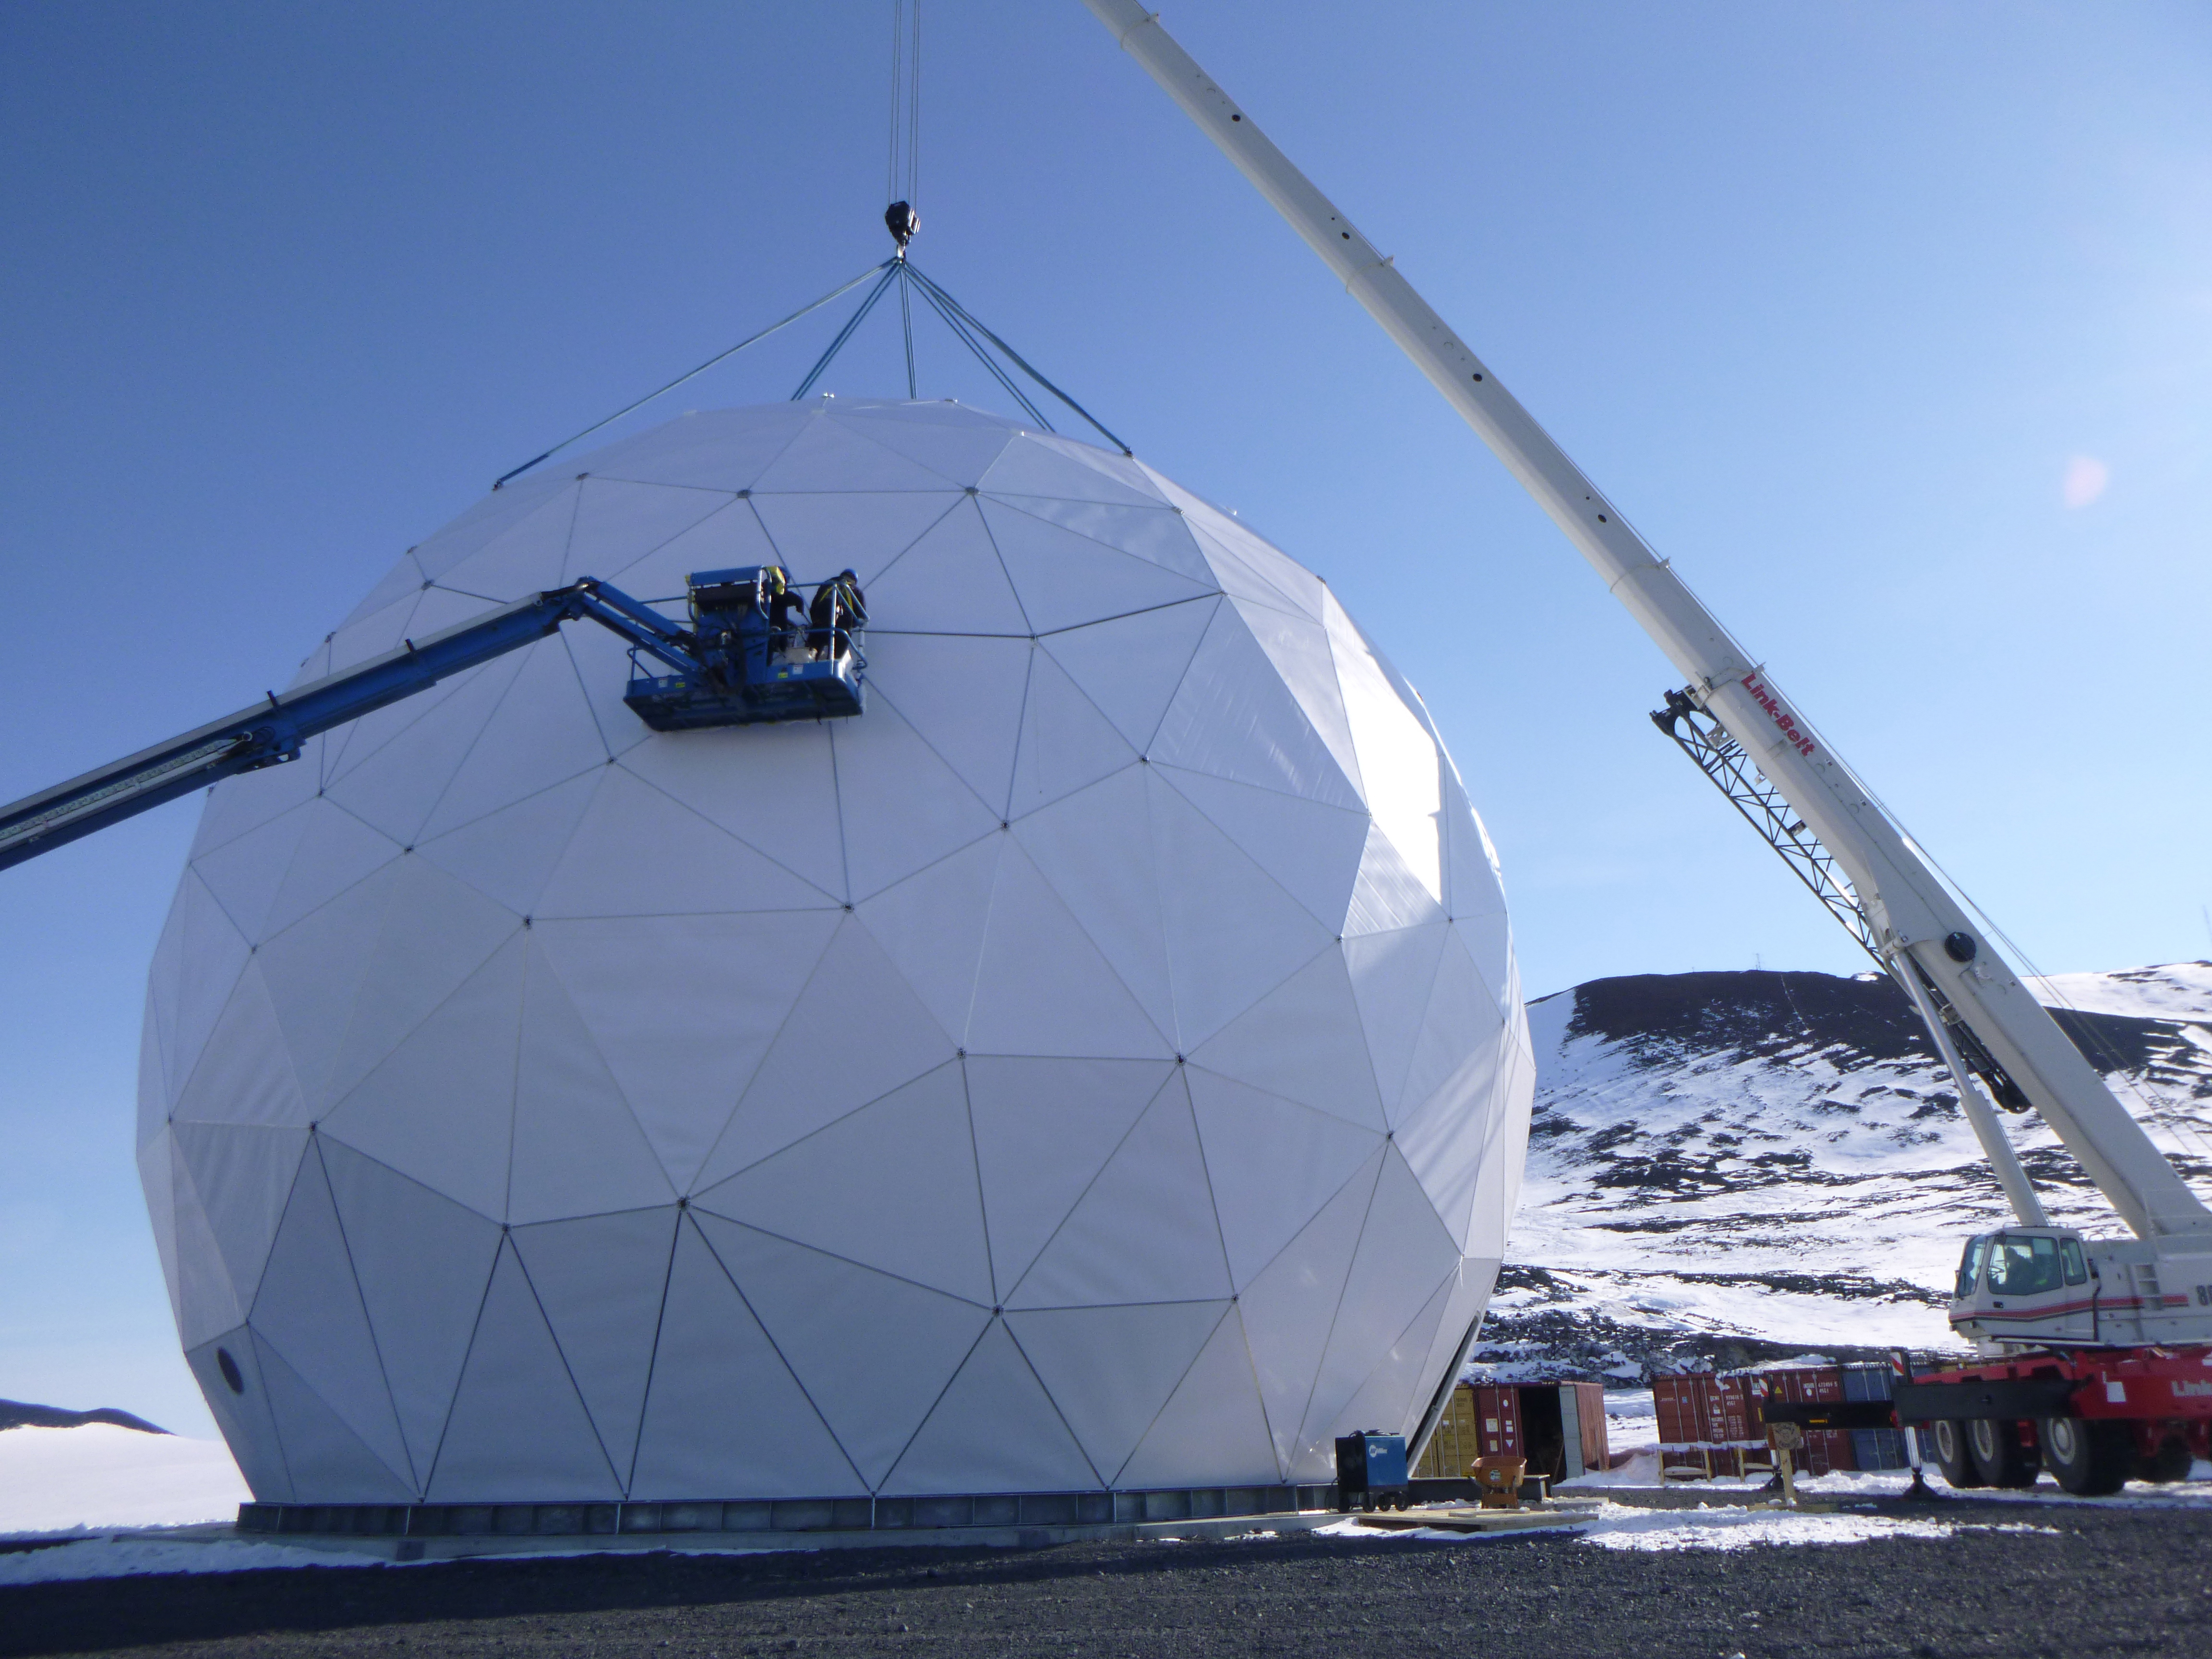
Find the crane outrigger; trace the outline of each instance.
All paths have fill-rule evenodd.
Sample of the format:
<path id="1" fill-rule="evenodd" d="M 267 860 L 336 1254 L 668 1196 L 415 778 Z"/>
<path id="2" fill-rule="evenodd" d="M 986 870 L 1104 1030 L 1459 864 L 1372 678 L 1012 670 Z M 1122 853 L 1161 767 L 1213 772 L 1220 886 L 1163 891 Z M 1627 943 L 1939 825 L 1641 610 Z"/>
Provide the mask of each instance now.
<path id="1" fill-rule="evenodd" d="M 1549 515 L 1684 678 L 1653 719 L 1683 746 L 1901 988 L 1921 1017 L 2021 1225 L 1968 1242 L 1951 1308 L 1951 1323 L 2000 1364 L 1929 1385 L 1899 1407 L 1936 1425 L 1936 1447 L 1955 1484 L 2032 1482 L 2039 1455 L 2072 1490 L 2115 1490 L 2129 1462 L 2179 1442 L 2204 1456 L 2212 1421 L 2212 1349 L 2172 1369 L 2136 1352 L 2157 1345 L 2212 1343 L 2212 1214 L 1973 921 L 1925 856 L 1778 684 L 1765 663 L 1745 649 L 1407 280 L 1170 36 L 1139 0 L 1085 0 L 1090 10 L 1284 217 Z M 2040 1113 L 2136 1237 L 2094 1240 L 2051 1223 L 2002 1126 L 1998 1108 Z M 2114 1364 L 2150 1364 L 2134 1384 L 2155 1414 L 2136 1411 Z M 2045 1351 L 2075 1350 L 2099 1357 L 2041 1365 Z"/>

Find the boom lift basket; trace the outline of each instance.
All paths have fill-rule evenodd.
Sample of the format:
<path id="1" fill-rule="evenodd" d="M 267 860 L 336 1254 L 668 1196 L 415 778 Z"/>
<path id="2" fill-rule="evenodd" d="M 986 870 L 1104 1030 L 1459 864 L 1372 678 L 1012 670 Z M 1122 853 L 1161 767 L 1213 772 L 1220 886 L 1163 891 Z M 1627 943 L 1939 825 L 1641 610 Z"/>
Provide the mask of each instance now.
<path id="1" fill-rule="evenodd" d="M 687 578 L 695 653 L 704 665 L 703 672 L 655 675 L 644 672 L 635 651 L 625 702 L 647 725 L 661 731 L 852 716 L 864 712 L 864 617 L 854 616 L 834 591 L 827 609 L 828 626 L 810 625 L 781 566 L 695 572 Z M 773 601 L 787 592 L 793 601 L 780 612 Z"/>

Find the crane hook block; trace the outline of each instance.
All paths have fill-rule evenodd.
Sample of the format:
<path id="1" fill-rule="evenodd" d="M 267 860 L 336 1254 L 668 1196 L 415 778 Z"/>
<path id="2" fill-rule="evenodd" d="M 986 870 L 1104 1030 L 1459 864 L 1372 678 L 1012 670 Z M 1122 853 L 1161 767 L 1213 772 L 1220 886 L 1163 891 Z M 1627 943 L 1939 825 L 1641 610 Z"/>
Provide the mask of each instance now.
<path id="1" fill-rule="evenodd" d="M 807 605 L 779 565 L 695 572 L 688 579 L 690 624 L 687 645 L 701 667 L 696 672 L 657 675 L 646 672 L 635 653 L 624 702 L 649 727 L 665 731 L 859 715 L 864 708 L 864 611 L 849 574 L 823 583 Z"/>
<path id="2" fill-rule="evenodd" d="M 902 200 L 892 204 L 886 210 L 884 216 L 886 227 L 899 247 L 902 252 L 919 230 L 919 214 L 908 202 Z"/>

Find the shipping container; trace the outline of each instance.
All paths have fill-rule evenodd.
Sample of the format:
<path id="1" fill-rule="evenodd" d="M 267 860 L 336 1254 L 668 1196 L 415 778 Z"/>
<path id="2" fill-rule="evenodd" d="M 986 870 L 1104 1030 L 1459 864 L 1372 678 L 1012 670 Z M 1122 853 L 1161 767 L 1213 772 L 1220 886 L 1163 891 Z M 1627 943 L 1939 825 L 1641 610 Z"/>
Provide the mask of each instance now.
<path id="1" fill-rule="evenodd" d="M 1524 1457 L 1528 1473 L 1564 1480 L 1608 1467 L 1609 1451 L 1602 1385 L 1593 1382 L 1478 1386 L 1463 1382 L 1455 1385 L 1414 1473 L 1419 1479 L 1462 1479 L 1477 1456 Z"/>
<path id="2" fill-rule="evenodd" d="M 1656 1378 L 1654 1389 L 1663 1471 L 1679 1478 L 1731 1476 L 1765 1472 L 1772 1468 L 1772 1455 L 1766 1443 L 1763 1404 L 1768 1401 L 1810 1405 L 1890 1400 L 1896 1375 L 1885 1364 L 1856 1364 L 1832 1367 L 1807 1366 Z M 1808 1430 L 1792 1460 L 1798 1472 L 1808 1474 L 1910 1467 L 1903 1432 L 1886 1428 L 1869 1430 Z"/>

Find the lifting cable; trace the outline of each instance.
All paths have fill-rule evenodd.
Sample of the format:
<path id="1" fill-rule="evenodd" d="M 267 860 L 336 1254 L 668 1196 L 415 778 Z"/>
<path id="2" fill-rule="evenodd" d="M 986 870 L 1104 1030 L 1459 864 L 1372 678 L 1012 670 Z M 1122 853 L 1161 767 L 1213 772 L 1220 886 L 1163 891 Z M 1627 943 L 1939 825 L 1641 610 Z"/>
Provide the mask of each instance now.
<path id="1" fill-rule="evenodd" d="M 893 257 L 863 271 L 810 303 L 538 454 L 495 480 L 494 491 L 579 442 L 873 279 L 877 279 L 790 397 L 793 403 L 807 396 L 894 283 L 898 288 L 908 398 L 918 398 L 911 295 L 915 290 L 1035 425 L 1049 433 L 1057 430 L 1008 369 L 1008 366 L 1066 406 L 1127 457 L 1133 448 L 909 261 L 907 247 L 920 222 L 914 206 L 918 192 L 921 33 L 920 0 L 893 0 L 890 103 L 885 188 L 894 198 L 884 220 L 898 246 Z"/>
<path id="2" fill-rule="evenodd" d="M 918 150 L 921 54 L 920 0 L 893 0 L 890 126 L 885 199 L 918 207 Z"/>
<path id="3" fill-rule="evenodd" d="M 918 151 L 921 64 L 921 0 L 893 0 L 890 100 L 885 201 L 905 205 L 907 212 L 894 221 L 897 205 L 887 210 L 887 219 L 899 240 L 897 258 L 903 261 L 907 240 L 918 223 Z M 899 295 L 908 400 L 918 398 L 910 296 L 908 283 L 900 283 Z M 904 139 L 905 167 L 902 191 L 900 164 L 902 136 Z"/>
<path id="4" fill-rule="evenodd" d="M 871 267 L 788 316 L 720 353 L 662 386 L 576 433 L 496 479 L 491 487 L 495 490 L 580 441 L 690 380 L 716 365 L 835 301 L 872 276 L 884 273 L 898 262 L 895 258 Z"/>

